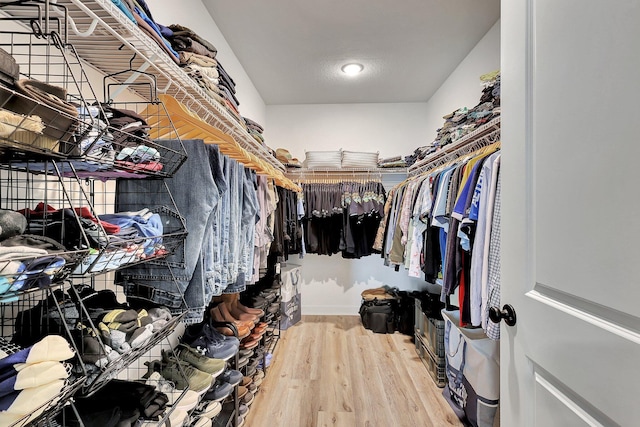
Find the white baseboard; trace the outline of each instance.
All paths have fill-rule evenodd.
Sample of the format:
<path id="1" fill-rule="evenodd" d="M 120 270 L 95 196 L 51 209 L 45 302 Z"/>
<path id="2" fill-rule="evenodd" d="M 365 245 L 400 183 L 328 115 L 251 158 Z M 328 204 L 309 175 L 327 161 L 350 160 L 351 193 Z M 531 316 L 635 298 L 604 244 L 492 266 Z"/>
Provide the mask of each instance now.
<path id="1" fill-rule="evenodd" d="M 306 305 L 302 304 L 302 315 L 358 315 L 359 310 L 360 306 L 354 306 L 348 305 L 342 306 L 330 305 L 332 306 L 320 305 Z"/>

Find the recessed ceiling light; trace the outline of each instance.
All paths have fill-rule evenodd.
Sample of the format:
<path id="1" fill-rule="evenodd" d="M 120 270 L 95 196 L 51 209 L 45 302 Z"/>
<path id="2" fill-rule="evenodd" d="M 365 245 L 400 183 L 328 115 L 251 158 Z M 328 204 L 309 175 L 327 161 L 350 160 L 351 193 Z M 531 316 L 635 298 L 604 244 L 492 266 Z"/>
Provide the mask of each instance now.
<path id="1" fill-rule="evenodd" d="M 349 63 L 341 67 L 342 72 L 350 76 L 354 76 L 358 74 L 363 71 L 363 65 L 358 63 Z"/>

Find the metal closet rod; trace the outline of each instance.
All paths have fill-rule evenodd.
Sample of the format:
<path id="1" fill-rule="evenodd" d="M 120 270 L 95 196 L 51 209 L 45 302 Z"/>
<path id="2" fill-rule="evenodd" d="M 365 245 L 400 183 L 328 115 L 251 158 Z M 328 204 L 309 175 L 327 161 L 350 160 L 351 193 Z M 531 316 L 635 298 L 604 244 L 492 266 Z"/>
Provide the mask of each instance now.
<path id="1" fill-rule="evenodd" d="M 430 155 L 408 168 L 408 172 L 410 176 L 416 175 L 416 170 L 424 171 L 425 166 L 430 166 L 442 157 L 455 153 L 460 149 L 463 148 L 488 134 L 500 129 L 501 117 L 498 117 L 481 126 L 469 134 L 465 135 L 455 142 L 445 146 L 441 149 Z"/>
<path id="2" fill-rule="evenodd" d="M 371 181 L 381 181 L 384 173 L 381 171 L 364 170 L 343 170 L 339 169 L 333 170 L 324 170 L 306 169 L 308 170 L 287 171 L 286 175 L 291 179 L 301 183 L 308 183 L 339 182 L 353 180 L 358 182 Z"/>
<path id="3" fill-rule="evenodd" d="M 479 138 L 473 139 L 464 145 L 429 162 L 424 164 L 417 168 L 409 172 L 409 177 L 413 177 L 432 170 L 436 168 L 459 158 L 463 157 L 499 141 L 500 141 L 500 129 L 497 129 Z"/>

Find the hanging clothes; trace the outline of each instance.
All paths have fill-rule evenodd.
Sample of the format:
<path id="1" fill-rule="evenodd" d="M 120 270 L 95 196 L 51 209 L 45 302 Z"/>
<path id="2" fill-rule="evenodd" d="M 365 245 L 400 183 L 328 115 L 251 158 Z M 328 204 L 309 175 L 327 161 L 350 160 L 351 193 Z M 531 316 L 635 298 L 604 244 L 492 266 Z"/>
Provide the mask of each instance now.
<path id="1" fill-rule="evenodd" d="M 381 248 L 385 263 L 398 269 L 403 265 L 411 277 L 419 277 L 424 273 L 425 280 L 431 283 L 441 280 L 442 285 L 441 300 L 446 301 L 457 291 L 461 325 L 481 326 L 487 330 L 488 305 L 491 296 L 499 293 L 499 276 L 496 272 L 495 248 L 498 244 L 493 237 L 500 232 L 494 229 L 493 215 L 500 162 L 499 142 L 449 163 L 408 179 L 391 190 L 390 199 L 385 206 L 384 219 L 377 231 L 377 247 Z M 489 271 L 491 267 L 493 282 L 489 283 Z M 490 248 L 494 249 L 493 258 L 490 262 Z"/>
<path id="2" fill-rule="evenodd" d="M 364 182 L 315 183 L 302 183 L 304 206 L 304 240 L 307 252 L 323 255 L 332 255 L 340 252 L 344 258 L 359 258 L 370 255 L 375 252 L 374 243 L 383 212 L 386 199 L 386 193 L 380 181 L 366 181 Z"/>

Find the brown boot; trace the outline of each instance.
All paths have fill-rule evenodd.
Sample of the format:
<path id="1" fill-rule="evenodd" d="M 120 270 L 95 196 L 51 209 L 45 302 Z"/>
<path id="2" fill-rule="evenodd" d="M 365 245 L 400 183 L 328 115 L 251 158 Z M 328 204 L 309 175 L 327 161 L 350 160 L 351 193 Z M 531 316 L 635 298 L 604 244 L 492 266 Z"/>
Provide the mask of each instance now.
<path id="1" fill-rule="evenodd" d="M 254 323 L 258 321 L 258 316 L 238 309 L 237 304 L 239 294 L 237 293 L 233 294 L 228 294 L 225 302 L 229 311 L 232 315 L 234 317 L 240 320 L 245 321 L 250 321 Z"/>
<path id="2" fill-rule="evenodd" d="M 234 300 L 234 306 L 237 310 L 251 314 L 255 315 L 259 318 L 263 316 L 265 314 L 263 310 L 255 308 L 247 307 L 241 304 L 239 300 L 239 294 L 235 294 L 236 296 Z"/>
<path id="3" fill-rule="evenodd" d="M 220 311 L 219 306 L 224 304 L 220 303 L 219 305 L 211 309 L 210 312 L 212 319 L 217 322 L 229 322 Z M 250 335 L 251 331 L 247 326 L 239 322 L 230 322 L 235 324 L 238 334 L 238 338 L 241 339 L 246 337 Z M 226 327 L 217 327 L 216 329 L 223 334 L 227 336 L 234 336 L 233 332 L 230 328 Z"/>
<path id="4" fill-rule="evenodd" d="M 242 325 L 250 329 L 252 329 L 255 324 L 251 321 L 241 320 L 235 317 L 229 310 L 229 305 L 224 302 L 217 306 L 219 311 L 223 317 L 227 322 L 233 322 L 237 325 Z"/>

